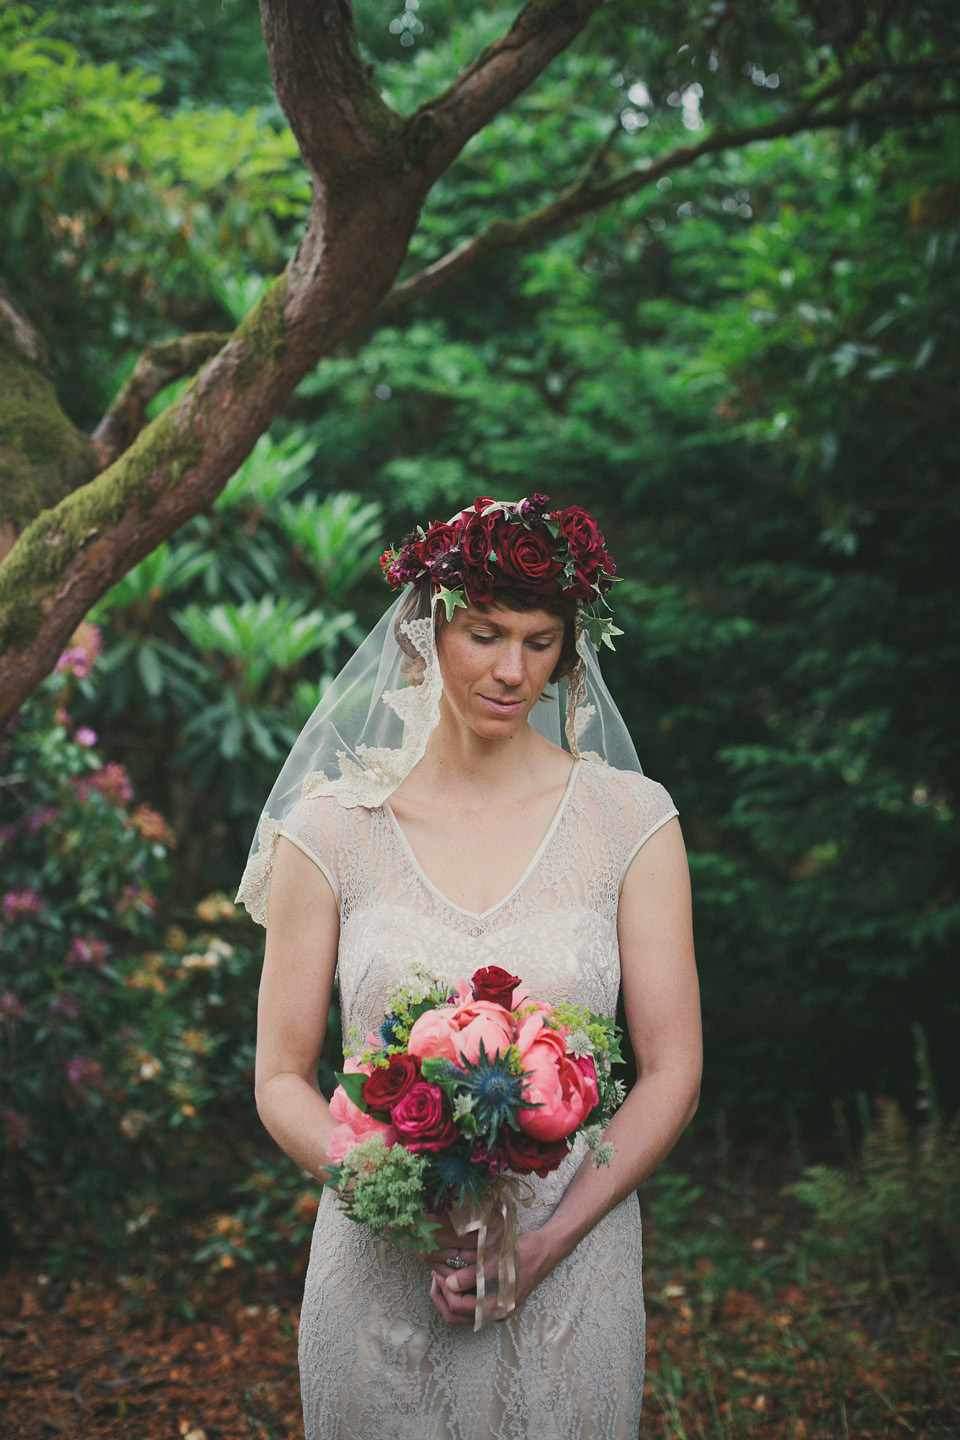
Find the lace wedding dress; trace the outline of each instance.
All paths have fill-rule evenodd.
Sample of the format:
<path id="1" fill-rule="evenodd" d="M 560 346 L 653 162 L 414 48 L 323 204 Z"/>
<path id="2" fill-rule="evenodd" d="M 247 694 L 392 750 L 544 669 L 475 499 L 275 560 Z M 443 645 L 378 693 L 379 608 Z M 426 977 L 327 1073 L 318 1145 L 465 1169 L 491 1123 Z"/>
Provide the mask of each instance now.
<path id="1" fill-rule="evenodd" d="M 531 1294 L 510 1320 L 473 1329 L 447 1326 L 429 1298 L 430 1274 L 416 1259 L 344 1217 L 332 1191 L 324 1191 L 313 1238 L 300 1329 L 300 1366 L 307 1440 L 636 1440 L 642 1396 L 645 1328 L 641 1276 L 641 1226 L 638 1200 L 633 1194 L 604 1218 Z M 614 1014 L 619 986 L 617 902 L 625 870 L 644 841 L 677 812 L 664 788 L 644 777 L 582 760 L 576 763 L 553 821 L 521 879 L 501 902 L 479 916 L 448 902 L 422 872 L 389 806 L 344 808 L 328 797 L 303 800 L 288 817 L 281 832 L 316 862 L 331 883 L 341 914 L 338 969 L 344 1036 L 378 1026 L 391 984 L 419 962 L 455 982 L 492 963 L 514 971 L 539 1000 L 577 1002 L 598 1013 Z M 556 1206 L 584 1154 L 579 1144 L 557 1172 L 537 1181 L 532 1205 L 519 1211 L 520 1230 L 540 1226 Z"/>

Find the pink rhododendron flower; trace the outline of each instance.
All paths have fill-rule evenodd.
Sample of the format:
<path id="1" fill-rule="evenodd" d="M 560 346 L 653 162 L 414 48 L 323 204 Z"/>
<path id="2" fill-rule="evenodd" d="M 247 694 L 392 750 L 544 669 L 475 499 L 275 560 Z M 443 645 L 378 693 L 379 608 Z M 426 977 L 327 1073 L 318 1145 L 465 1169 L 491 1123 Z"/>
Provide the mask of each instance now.
<path id="1" fill-rule="evenodd" d="M 7 991 L 0 995 L 0 1018 L 15 1019 L 21 1019 L 25 1017 L 26 1011 L 20 998 L 13 991 Z"/>
<path id="2" fill-rule="evenodd" d="M 54 805 L 41 805 L 26 817 L 25 826 L 28 833 L 36 834 L 52 821 L 59 817 L 61 811 Z"/>
<path id="3" fill-rule="evenodd" d="M 98 940 L 88 934 L 83 937 L 75 937 L 71 943 L 65 958 L 68 965 L 89 965 L 99 969 L 109 954 L 109 948 L 105 941 Z"/>
<path id="4" fill-rule="evenodd" d="M 82 726 L 77 729 L 74 737 L 77 744 L 85 748 L 91 748 L 97 744 L 97 734 L 93 729 L 87 726 Z"/>
<path id="5" fill-rule="evenodd" d="M 42 899 L 40 893 L 34 889 L 26 887 L 19 887 L 5 893 L 0 904 L 4 917 L 8 922 L 20 918 L 40 913 L 43 907 Z"/>
<path id="6" fill-rule="evenodd" d="M 526 1097 L 538 1107 L 518 1110 L 517 1122 L 522 1132 L 544 1141 L 554 1141 L 568 1136 L 583 1122 L 596 1103 L 598 1092 L 595 1072 L 591 1060 L 589 1076 L 578 1059 L 567 1054 L 563 1035 L 541 1024 L 539 1031 L 532 1031 L 529 1022 L 521 1030 L 520 1047 L 524 1068 L 529 1075 L 526 1085 Z"/>
<path id="7" fill-rule="evenodd" d="M 100 1063 L 87 1056 L 73 1056 L 66 1061 L 66 1069 L 68 1084 L 75 1090 L 82 1093 L 89 1089 L 102 1089 L 104 1081 Z"/>
<path id="8" fill-rule="evenodd" d="M 92 671 L 94 663 L 101 649 L 100 627 L 84 620 L 78 627 L 71 638 L 70 646 L 59 657 L 56 667 L 57 672 L 70 672 L 77 678 L 87 678 Z"/>

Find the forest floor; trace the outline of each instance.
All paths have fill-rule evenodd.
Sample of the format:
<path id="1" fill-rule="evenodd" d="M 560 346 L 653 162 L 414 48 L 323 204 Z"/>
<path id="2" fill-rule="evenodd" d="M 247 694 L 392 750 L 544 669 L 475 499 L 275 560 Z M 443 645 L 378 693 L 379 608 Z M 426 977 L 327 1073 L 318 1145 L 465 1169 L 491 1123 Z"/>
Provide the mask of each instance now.
<path id="1" fill-rule="evenodd" d="M 960 1318 L 949 1294 L 932 1295 L 907 1310 L 861 1286 L 832 1279 L 804 1248 L 799 1218 L 772 1188 L 730 1187 L 721 1207 L 675 1176 L 650 1210 L 645 1275 L 649 1333 L 642 1440 L 957 1440 L 960 1435 Z M 296 1358 L 300 1273 L 234 1268 L 198 1279 L 192 1291 L 179 1284 L 177 1300 L 163 1283 L 90 1272 L 59 1282 L 22 1257 L 0 1281 L 0 1436 L 33 1440 L 298 1440 L 301 1435 Z"/>

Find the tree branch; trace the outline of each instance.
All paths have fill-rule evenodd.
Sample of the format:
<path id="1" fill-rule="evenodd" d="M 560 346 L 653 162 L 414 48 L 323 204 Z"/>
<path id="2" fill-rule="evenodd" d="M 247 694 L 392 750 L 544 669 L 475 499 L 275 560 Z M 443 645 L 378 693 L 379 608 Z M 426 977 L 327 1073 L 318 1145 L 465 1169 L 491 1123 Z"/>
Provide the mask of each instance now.
<path id="1" fill-rule="evenodd" d="M 0 323 L 7 328 L 18 351 L 28 360 L 45 372 L 49 372 L 49 362 L 44 341 L 31 323 L 14 304 L 1 284 L 0 286 Z"/>
<path id="2" fill-rule="evenodd" d="M 371 68 L 363 62 L 357 39 L 350 0 L 258 0 L 275 89 L 305 162 L 317 182 L 325 186 L 347 179 L 355 166 L 394 148 L 403 121 L 382 99 Z"/>
<path id="3" fill-rule="evenodd" d="M 99 469 L 107 468 L 128 447 L 144 427 L 148 403 L 170 383 L 192 373 L 220 350 L 229 338 L 226 333 L 202 332 L 147 346 L 138 359 L 132 373 L 107 410 L 92 435 L 95 458 Z"/>
<path id="4" fill-rule="evenodd" d="M 833 81 L 814 96 L 808 97 L 777 119 L 738 129 L 720 127 L 695 145 L 679 146 L 645 166 L 628 169 L 605 180 L 598 180 L 599 160 L 609 151 L 610 139 L 594 153 L 581 175 L 551 201 L 524 216 L 513 219 L 498 217 L 488 222 L 478 233 L 429 265 L 395 286 L 381 308 L 381 314 L 392 314 L 418 298 L 430 293 L 492 253 L 526 247 L 531 241 L 569 221 L 644 189 L 665 175 L 689 166 L 704 156 L 766 140 L 786 137 L 811 129 L 834 128 L 877 119 L 931 118 L 937 114 L 960 112 L 960 98 L 920 101 L 898 96 L 870 105 L 836 105 L 823 109 L 816 108 L 827 95 L 838 93 Z"/>
<path id="5" fill-rule="evenodd" d="M 432 179 L 446 170 L 469 139 L 528 87 L 554 57 L 574 40 L 601 4 L 603 0 L 528 0 L 508 31 L 469 65 L 445 91 L 422 104 L 406 124 L 413 161 L 422 166 Z"/>

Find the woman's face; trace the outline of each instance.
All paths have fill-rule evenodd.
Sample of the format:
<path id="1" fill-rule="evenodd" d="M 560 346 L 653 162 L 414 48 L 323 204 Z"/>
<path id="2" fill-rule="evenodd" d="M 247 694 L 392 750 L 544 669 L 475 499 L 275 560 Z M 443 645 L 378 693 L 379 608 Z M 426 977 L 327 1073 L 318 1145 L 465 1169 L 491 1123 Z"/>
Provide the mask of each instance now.
<path id="1" fill-rule="evenodd" d="M 472 606 L 457 609 L 450 621 L 442 625 L 438 637 L 437 648 L 446 702 L 458 717 L 481 738 L 502 739 L 514 734 L 525 722 L 559 660 L 564 634 L 564 620 L 541 610 L 518 612 L 494 603 L 481 610 Z"/>

